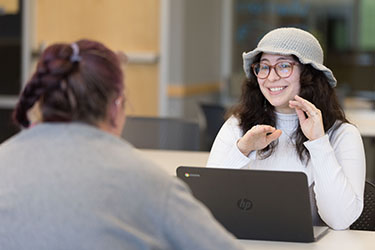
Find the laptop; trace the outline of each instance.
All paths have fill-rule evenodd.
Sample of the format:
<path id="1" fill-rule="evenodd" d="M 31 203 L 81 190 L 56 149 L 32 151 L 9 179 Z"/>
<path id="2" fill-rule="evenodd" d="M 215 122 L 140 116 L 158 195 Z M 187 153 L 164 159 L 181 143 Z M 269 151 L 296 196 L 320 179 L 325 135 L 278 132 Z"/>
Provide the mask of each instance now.
<path id="1" fill-rule="evenodd" d="M 229 231 L 239 239 L 266 240 L 298 242 L 311 242 L 315 241 L 328 231 L 328 226 L 318 227 L 313 226 L 308 186 L 307 176 L 301 172 L 269 171 L 255 170 L 210 168 L 179 166 L 176 171 L 177 176 L 189 186 L 194 196 L 209 208 L 216 219 Z"/>

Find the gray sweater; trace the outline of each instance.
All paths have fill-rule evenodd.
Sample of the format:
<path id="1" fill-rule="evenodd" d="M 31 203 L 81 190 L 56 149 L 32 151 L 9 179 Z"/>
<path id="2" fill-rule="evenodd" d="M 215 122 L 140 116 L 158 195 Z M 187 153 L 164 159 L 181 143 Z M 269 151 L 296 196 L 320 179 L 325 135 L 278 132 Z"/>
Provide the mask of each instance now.
<path id="1" fill-rule="evenodd" d="M 107 250 L 126 249 L 240 249 L 239 243 L 215 221 L 209 211 L 194 199 L 184 184 L 176 178 L 170 176 L 156 165 L 140 157 L 136 149 L 123 140 L 89 125 L 78 123 L 45 123 L 25 130 L 3 143 L 0 148 L 0 249 L 15 250 L 26 249 L 30 250 L 79 249 L 103 249 Z"/>

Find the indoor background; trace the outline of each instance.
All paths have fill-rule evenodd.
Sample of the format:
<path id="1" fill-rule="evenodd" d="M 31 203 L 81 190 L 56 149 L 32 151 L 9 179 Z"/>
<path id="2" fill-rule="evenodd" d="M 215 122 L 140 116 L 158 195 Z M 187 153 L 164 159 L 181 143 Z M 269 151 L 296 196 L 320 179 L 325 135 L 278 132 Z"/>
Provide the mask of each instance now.
<path id="1" fill-rule="evenodd" d="M 18 130 L 10 122 L 10 115 L 19 93 L 29 77 L 42 50 L 53 42 L 70 42 L 83 38 L 99 40 L 114 50 L 126 53 L 131 61 L 125 66 L 126 70 L 127 113 L 132 116 L 173 117 L 197 122 L 203 131 L 207 125 L 201 106 L 206 103 L 228 108 L 238 100 L 244 75 L 242 68 L 242 52 L 252 50 L 256 45 L 261 37 L 271 29 L 282 26 L 294 26 L 308 30 L 318 38 L 325 52 L 325 64 L 332 69 L 338 81 L 337 89 L 340 99 L 351 121 L 360 127 L 366 149 L 368 175 L 374 180 L 375 126 L 375 38 L 375 1 L 371 0 L 78 0 L 0 0 L 0 67 L 1 73 L 0 96 L 0 141 L 2 142 Z M 201 150 L 210 150 L 207 145 Z"/>

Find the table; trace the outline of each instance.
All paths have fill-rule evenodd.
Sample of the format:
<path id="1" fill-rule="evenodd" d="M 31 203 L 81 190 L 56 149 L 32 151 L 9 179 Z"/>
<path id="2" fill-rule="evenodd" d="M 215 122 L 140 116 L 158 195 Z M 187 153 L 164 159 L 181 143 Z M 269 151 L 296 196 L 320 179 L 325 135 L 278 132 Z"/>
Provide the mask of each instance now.
<path id="1" fill-rule="evenodd" d="M 176 175 L 176 168 L 179 166 L 190 166 L 205 167 L 206 165 L 209 154 L 209 152 L 197 151 L 185 151 L 163 150 L 159 150 L 141 149 L 140 151 L 142 155 L 155 163 L 160 166 L 165 170 L 171 175 Z"/>
<path id="2" fill-rule="evenodd" d="M 330 231 L 316 242 L 310 243 L 278 242 L 274 241 L 239 240 L 245 245 L 245 249 L 258 250 L 292 250 L 296 249 L 311 250 L 331 250 L 335 249 L 344 250 L 371 250 L 375 249 L 375 232 L 350 230 L 340 231 L 328 230 Z M 177 167 L 182 165 L 187 166 L 205 166 L 210 152 L 188 151 L 154 150 L 150 150 L 142 149 L 140 151 L 143 156 L 149 159 L 163 168 L 171 175 L 175 175 L 175 171 Z"/>
<path id="3" fill-rule="evenodd" d="M 348 120 L 357 126 L 362 136 L 367 137 L 375 137 L 375 111 L 371 110 L 345 110 L 345 114 L 346 114 Z"/>
<path id="4" fill-rule="evenodd" d="M 292 250 L 296 249 L 311 250 L 332 250 L 336 249 L 341 250 L 371 250 L 375 249 L 375 232 L 365 231 L 361 231 L 349 230 L 339 231 L 329 230 L 329 232 L 320 238 L 317 242 L 309 243 L 280 242 L 270 241 L 240 240 L 245 245 L 246 249 L 259 250 Z"/>

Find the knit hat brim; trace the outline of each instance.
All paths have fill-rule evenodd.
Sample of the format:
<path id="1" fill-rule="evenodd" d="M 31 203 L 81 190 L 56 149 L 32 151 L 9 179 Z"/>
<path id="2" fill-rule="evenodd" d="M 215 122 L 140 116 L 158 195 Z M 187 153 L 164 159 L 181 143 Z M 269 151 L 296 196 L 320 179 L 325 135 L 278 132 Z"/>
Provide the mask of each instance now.
<path id="1" fill-rule="evenodd" d="M 284 49 L 266 48 L 262 47 L 264 48 L 256 48 L 248 53 L 244 52 L 242 55 L 243 59 L 243 67 L 247 78 L 250 79 L 250 76 L 251 66 L 253 63 L 256 56 L 260 53 L 278 54 L 283 55 L 295 55 L 299 60 L 302 64 L 310 64 L 316 69 L 323 72 L 327 78 L 329 83 L 331 87 L 335 87 L 337 84 L 337 82 L 331 70 L 322 64 L 317 63 L 313 61 L 307 59 L 298 54 L 298 52 L 290 50 Z"/>

